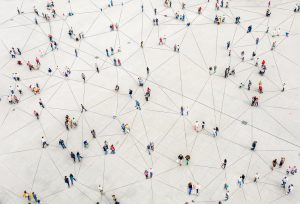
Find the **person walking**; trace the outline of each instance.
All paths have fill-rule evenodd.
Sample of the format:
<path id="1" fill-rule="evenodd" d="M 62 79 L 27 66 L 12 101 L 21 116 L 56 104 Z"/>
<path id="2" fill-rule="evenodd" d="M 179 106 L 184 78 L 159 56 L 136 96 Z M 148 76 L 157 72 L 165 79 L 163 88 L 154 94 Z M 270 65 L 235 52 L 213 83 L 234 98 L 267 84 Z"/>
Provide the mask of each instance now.
<path id="1" fill-rule="evenodd" d="M 286 83 L 283 83 L 281 92 L 284 92 L 285 90 Z"/>
<path id="2" fill-rule="evenodd" d="M 227 190 L 225 194 L 225 201 L 229 200 L 229 191 Z"/>
<path id="3" fill-rule="evenodd" d="M 103 188 L 100 184 L 98 187 L 98 190 L 102 196 L 103 193 Z"/>
<path id="4" fill-rule="evenodd" d="M 205 129 L 205 123 L 206 122 L 202 121 L 202 130 Z"/>
<path id="5" fill-rule="evenodd" d="M 292 185 L 291 183 L 288 187 L 288 190 L 286 194 L 290 194 L 294 189 L 293 183 Z"/>
<path id="6" fill-rule="evenodd" d="M 140 104 L 139 101 L 135 100 L 135 105 L 136 109 L 141 110 Z"/>
<path id="7" fill-rule="evenodd" d="M 240 188 L 243 186 L 242 178 L 240 176 L 237 182 Z"/>
<path id="8" fill-rule="evenodd" d="M 75 51 L 75 56 L 78 57 L 78 52 L 76 48 Z"/>
<path id="9" fill-rule="evenodd" d="M 82 77 L 84 84 L 86 79 L 86 78 L 84 73 L 82 73 L 81 76 Z"/>
<path id="10" fill-rule="evenodd" d="M 224 159 L 224 161 L 221 166 L 224 170 L 225 169 L 227 164 L 227 159 Z"/>
<path id="11" fill-rule="evenodd" d="M 84 110 L 86 113 L 87 110 L 83 105 L 82 103 L 81 106 L 81 114 Z"/>
<path id="12" fill-rule="evenodd" d="M 77 158 L 79 162 L 80 162 L 83 157 L 81 156 L 79 152 L 77 152 L 76 155 Z"/>
<path id="13" fill-rule="evenodd" d="M 278 161 L 277 163 L 277 159 L 275 159 L 272 161 L 272 165 L 271 169 L 274 170 L 274 169 L 277 165 Z"/>
<path id="14" fill-rule="evenodd" d="M 178 156 L 178 160 L 177 160 L 180 166 L 182 165 L 182 162 L 184 158 L 182 154 L 179 154 Z"/>
<path id="15" fill-rule="evenodd" d="M 230 41 L 228 41 L 227 44 L 227 51 L 230 47 Z"/>
<path id="16" fill-rule="evenodd" d="M 198 197 L 199 193 L 200 186 L 198 182 L 194 185 L 194 189 L 196 190 L 196 194 Z"/>
<path id="17" fill-rule="evenodd" d="M 32 197 L 36 203 L 38 202 L 37 195 L 36 193 L 32 192 Z"/>
<path id="18" fill-rule="evenodd" d="M 66 176 L 64 177 L 64 181 L 67 185 L 69 189 L 70 187 L 69 178 Z"/>
<path id="19" fill-rule="evenodd" d="M 149 177 L 149 175 L 148 170 L 145 170 L 144 173 L 146 179 L 150 178 Z"/>
<path id="20" fill-rule="evenodd" d="M 34 110 L 34 115 L 37 119 L 38 121 L 39 119 L 39 113 L 38 112 Z"/>
<path id="21" fill-rule="evenodd" d="M 94 129 L 92 130 L 91 131 L 92 137 L 95 138 L 96 138 L 96 133 Z"/>
<path id="22" fill-rule="evenodd" d="M 284 189 L 286 185 L 288 181 L 288 180 L 287 176 L 284 176 L 283 180 L 282 178 L 282 183 L 281 185 Z"/>
<path id="23" fill-rule="evenodd" d="M 279 163 L 279 167 L 280 169 L 283 165 L 285 161 L 285 158 L 283 157 L 281 157 L 281 159 Z"/>
<path id="24" fill-rule="evenodd" d="M 251 150 L 254 151 L 256 147 L 257 141 L 254 141 L 252 144 Z"/>
<path id="25" fill-rule="evenodd" d="M 250 33 L 252 30 L 252 25 L 249 25 L 247 31 L 247 33 Z"/>
<path id="26" fill-rule="evenodd" d="M 151 179 L 153 176 L 153 169 L 151 167 L 149 170 L 149 178 Z"/>
<path id="27" fill-rule="evenodd" d="M 191 195 L 193 186 L 191 181 L 190 183 L 189 181 L 188 186 L 188 195 Z"/>
<path id="28" fill-rule="evenodd" d="M 242 180 L 243 185 L 245 182 L 245 176 L 246 175 L 242 174 L 241 178 Z"/>
<path id="29" fill-rule="evenodd" d="M 255 184 L 259 179 L 260 177 L 258 173 L 256 173 L 254 179 Z"/>
<path id="30" fill-rule="evenodd" d="M 251 80 L 249 80 L 248 85 L 248 90 L 249 92 L 252 84 Z"/>
<path id="31" fill-rule="evenodd" d="M 42 144 L 42 148 L 45 148 L 45 146 L 49 146 L 49 145 L 43 136 L 41 140 Z"/>
<path id="32" fill-rule="evenodd" d="M 73 160 L 74 164 L 76 162 L 76 158 L 74 153 L 72 152 L 71 151 L 70 155 Z"/>
<path id="33" fill-rule="evenodd" d="M 64 140 L 60 139 L 59 142 L 59 146 L 60 144 L 62 148 L 65 149 L 66 147 L 64 143 Z"/>
<path id="34" fill-rule="evenodd" d="M 45 107 L 40 97 L 39 101 L 39 105 L 43 108 L 45 108 Z"/>
<path id="35" fill-rule="evenodd" d="M 71 185 L 74 185 L 74 181 L 76 181 L 76 180 L 72 173 L 69 175 L 69 176 L 71 183 Z"/>
<path id="36" fill-rule="evenodd" d="M 185 157 L 186 161 L 186 165 L 189 165 L 189 162 L 191 158 L 190 155 L 186 155 Z"/>
<path id="37" fill-rule="evenodd" d="M 132 97 L 133 92 L 130 88 L 128 93 L 130 97 L 131 99 Z"/>

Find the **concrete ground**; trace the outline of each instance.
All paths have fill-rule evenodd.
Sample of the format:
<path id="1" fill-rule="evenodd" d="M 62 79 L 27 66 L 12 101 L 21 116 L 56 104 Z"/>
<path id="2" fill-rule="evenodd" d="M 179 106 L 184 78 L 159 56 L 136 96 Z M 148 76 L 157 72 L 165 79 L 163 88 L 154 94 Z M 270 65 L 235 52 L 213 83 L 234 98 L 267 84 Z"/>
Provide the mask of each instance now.
<path id="1" fill-rule="evenodd" d="M 228 8 L 215 9 L 215 1 L 196 0 L 172 1 L 172 8 L 166 7 L 162 0 L 114 0 L 114 7 L 108 7 L 106 0 L 60 0 L 54 2 L 57 15 L 48 22 L 41 17 L 42 13 L 50 14 L 46 7 L 47 0 L 1 0 L 0 20 L 0 202 L 5 204 L 28 203 L 22 196 L 24 190 L 36 193 L 44 204 L 78 204 L 113 203 L 112 195 L 116 195 L 120 203 L 134 204 L 163 203 L 216 203 L 225 199 L 224 183 L 229 183 L 229 200 L 225 203 L 300 203 L 300 179 L 298 175 L 288 176 L 288 185 L 294 184 L 294 191 L 287 196 L 280 183 L 288 166 L 299 165 L 300 139 L 299 133 L 300 119 L 300 59 L 299 55 L 300 33 L 300 13 L 292 12 L 298 1 L 271 0 L 271 17 L 264 17 L 268 4 L 266 0 L 230 0 Z M 64 122 L 66 114 L 78 120 L 78 126 L 67 131 Z M 187 195 L 187 186 L 189 182 L 200 184 L 200 194 Z M 102 148 L 105 141 L 116 146 L 116 154 L 105 155 Z M 176 160 L 179 154 L 191 156 L 190 165 L 179 166 Z M 9 104 L 7 98 L 10 94 L 10 85 L 20 100 L 19 104 Z M 39 70 L 28 71 L 27 60 L 34 64 L 36 56 L 40 59 L 41 65 Z M 68 36 L 68 32 L 71 26 L 77 36 L 82 31 L 86 37 L 78 42 Z M 71 173 L 78 179 L 69 190 L 63 179 Z M 272 162 L 276 157 L 278 162 L 282 156 L 286 159 L 282 168 L 271 169 Z M 70 151 L 80 152 L 83 157 L 82 161 L 74 163 L 70 157 Z M 195 121 L 206 121 L 205 129 L 197 133 L 193 128 Z M 11 47 L 20 48 L 23 53 L 12 60 L 9 53 Z M 50 51 L 49 33 L 58 44 L 58 50 Z M 258 73 L 262 59 L 266 61 L 267 70 L 263 77 Z M 28 87 L 38 83 L 42 93 L 34 95 Z M 154 175 L 152 179 L 145 179 L 144 170 L 153 168 Z M 216 14 L 225 17 L 225 22 L 217 25 L 213 22 Z M 129 134 L 123 135 L 121 123 L 128 123 L 131 130 Z M 246 175 L 245 185 L 239 189 L 237 181 L 242 174 Z M 224 72 L 228 66 L 237 73 L 225 79 Z M 252 96 L 259 96 L 259 107 L 250 106 Z M 259 67 L 254 66 L 255 62 L 250 56 L 254 50 L 259 58 Z M 150 142 L 154 142 L 154 152 L 149 156 L 146 147 Z M 144 96 L 147 86 L 151 88 L 151 97 L 147 103 Z M 185 22 L 175 19 L 175 12 L 186 15 Z M 115 54 L 107 58 L 105 49 L 114 48 Z M 110 31 L 109 24 L 119 24 L 119 31 Z M 58 144 L 59 139 L 64 139 L 67 149 L 63 150 Z M 41 136 L 46 138 L 49 146 L 42 149 Z M 212 131 L 217 125 L 220 130 L 218 136 L 213 138 Z M 12 74 L 17 72 L 21 79 L 18 83 L 12 79 Z M 122 66 L 113 66 L 113 58 L 121 60 Z M 146 82 L 143 87 L 138 87 L 138 76 Z M 253 140 L 258 142 L 255 152 L 250 150 Z M 220 167 L 225 158 L 229 161 L 225 170 Z M 174 43 L 180 45 L 180 52 L 173 52 Z M 217 65 L 216 73 L 209 73 L 209 67 Z M 67 66 L 72 71 L 68 77 L 63 76 Z M 135 99 L 141 103 L 141 110 L 135 109 Z M 24 90 L 22 96 L 16 91 L 17 84 Z M 259 183 L 252 182 L 256 173 L 260 175 Z M 234 24 L 236 16 L 241 16 L 241 24 Z M 80 104 L 84 104 L 88 112 L 81 113 Z M 46 106 L 43 110 L 38 103 L 40 97 Z M 38 121 L 33 114 L 34 109 L 41 115 Z M 159 45 L 159 38 L 166 38 L 165 45 Z M 231 57 L 225 44 L 231 42 Z M 99 184 L 105 189 L 101 195 L 97 188 Z M 133 99 L 128 96 L 128 89 L 133 89 Z M 258 93 L 259 81 L 263 87 L 263 93 Z M 90 132 L 94 128 L 97 136 L 94 140 Z M 158 18 L 158 26 L 153 26 L 153 18 Z M 83 146 L 85 139 L 90 143 L 88 149 Z M 250 24 L 253 28 L 251 33 L 245 33 Z M 241 60 L 241 51 L 245 51 L 245 61 Z M 274 51 L 270 48 L 275 40 L 277 45 Z M 34 6 L 40 12 L 38 17 L 33 11 Z M 252 83 L 250 91 L 246 88 L 250 79 Z M 86 83 L 80 78 L 83 72 L 86 77 Z M 185 109 L 183 117 L 180 113 L 181 105 Z M 54 70 L 50 76 L 47 72 L 48 67 Z M 203 7 L 202 14 L 197 13 L 199 6 Z M 120 89 L 117 93 L 114 89 L 117 83 Z M 96 73 L 95 62 L 99 68 L 100 73 Z M 17 60 L 23 61 L 22 66 L 17 65 Z M 17 6 L 23 14 L 17 15 Z M 68 16 L 67 12 L 73 12 L 74 16 Z M 147 76 L 146 66 L 151 70 Z M 74 56 L 77 48 L 79 57 Z M 285 92 L 281 91 L 285 82 Z M 241 82 L 246 86 L 239 88 Z M 182 9 L 182 2 L 187 5 Z M 259 44 L 254 42 L 259 37 Z M 143 48 L 139 45 L 143 40 Z M 269 33 L 265 32 L 269 26 Z"/>

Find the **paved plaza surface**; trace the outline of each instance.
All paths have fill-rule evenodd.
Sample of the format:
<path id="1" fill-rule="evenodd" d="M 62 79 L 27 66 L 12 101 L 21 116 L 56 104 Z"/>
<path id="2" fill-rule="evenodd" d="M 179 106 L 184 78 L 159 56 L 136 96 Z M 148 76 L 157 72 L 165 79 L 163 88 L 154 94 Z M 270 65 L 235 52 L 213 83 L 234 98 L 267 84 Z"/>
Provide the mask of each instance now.
<path id="1" fill-rule="evenodd" d="M 24 191 L 35 192 L 43 204 L 77 204 L 114 203 L 112 195 L 122 204 L 150 204 L 219 203 L 300 203 L 300 179 L 298 174 L 288 175 L 286 189 L 280 187 L 288 167 L 300 165 L 300 50 L 300 12 L 294 12 L 295 5 L 300 3 L 295 0 L 272 0 L 269 7 L 271 15 L 267 18 L 268 0 L 232 0 L 216 9 L 216 0 L 172 0 L 172 5 L 165 5 L 164 0 L 115 0 L 109 8 L 110 0 L 55 0 L 47 11 L 47 0 L 0 0 L 0 7 L 0 182 L 0 203 L 6 204 L 29 203 L 22 195 Z M 77 121 L 77 127 L 66 129 L 65 121 L 66 114 Z M 190 163 L 179 166 L 177 159 L 179 154 L 190 155 Z M 105 141 L 116 148 L 116 154 L 104 154 L 103 147 Z M 69 189 L 63 179 L 72 173 L 77 180 Z M 200 185 L 199 194 L 194 190 L 188 196 L 187 188 L 189 182 Z M 83 160 L 73 162 L 70 152 L 80 152 Z M 279 162 L 283 156 L 285 161 L 282 167 L 271 168 L 274 158 Z M 229 200 L 225 201 L 224 183 L 229 185 Z M 153 169 L 153 178 L 145 179 L 144 171 Z M 246 178 L 242 188 L 236 183 L 243 173 Z M 127 123 L 131 130 L 125 135 L 120 126 Z M 253 96 L 258 96 L 258 106 L 250 106 Z M 147 153 L 147 145 L 154 142 L 154 152 Z M 149 101 L 144 100 L 148 87 L 152 90 Z M 20 102 L 9 103 L 8 99 L 14 95 Z M 286 194 L 289 184 L 295 185 L 291 194 Z M 266 68 L 264 74 L 259 74 L 264 59 Z M 253 141 L 257 141 L 255 152 L 250 150 Z M 256 172 L 261 176 L 258 182 L 253 182 Z M 216 14 L 221 17 L 220 24 L 214 22 Z M 218 136 L 214 137 L 213 131 L 215 127 L 219 128 Z M 228 164 L 225 169 L 220 167 L 225 158 Z M 225 78 L 225 69 L 230 66 L 230 74 Z M 195 131 L 195 121 L 199 121 L 199 132 Z M 49 145 L 42 148 L 42 136 Z M 59 144 L 59 140 L 64 140 L 65 150 Z M 28 60 L 34 69 L 30 71 L 27 65 Z M 97 189 L 100 184 L 103 188 L 103 194 Z M 52 49 L 53 42 L 57 43 L 57 49 Z M 137 100 L 140 104 L 140 110 L 135 107 Z M 95 139 L 90 132 L 94 129 L 96 133 Z M 140 87 L 138 77 L 145 83 Z M 263 89 L 263 93 L 259 93 L 259 83 Z M 44 109 L 39 104 L 39 99 L 43 101 Z M 83 141 L 89 142 L 88 147 L 84 147 Z M 240 15 L 240 24 L 234 23 Z M 253 83 L 248 91 L 249 79 Z M 133 92 L 131 98 L 128 93 L 130 88 Z M 74 30 L 70 38 L 68 30 Z M 206 128 L 200 128 L 203 120 Z M 114 59 L 120 61 L 115 67 Z M 57 15 L 51 16 L 54 8 Z M 37 120 L 34 110 L 40 115 Z M 82 111 L 81 104 L 88 110 Z M 251 59 L 253 51 L 257 55 Z M 85 84 L 81 74 L 85 74 Z M 49 16 L 47 21 L 42 14 Z M 251 24 L 252 30 L 246 33 Z M 16 73 L 20 80 L 15 81 Z M 120 90 L 114 91 L 117 84 Z M 37 56 L 40 66 L 35 62 Z M 48 37 L 52 34 L 52 43 Z M 231 44 L 227 50 L 227 41 Z M 33 94 L 39 88 L 40 93 Z M 115 50 L 112 56 L 111 47 Z M 11 51 L 13 46 L 16 52 Z"/>

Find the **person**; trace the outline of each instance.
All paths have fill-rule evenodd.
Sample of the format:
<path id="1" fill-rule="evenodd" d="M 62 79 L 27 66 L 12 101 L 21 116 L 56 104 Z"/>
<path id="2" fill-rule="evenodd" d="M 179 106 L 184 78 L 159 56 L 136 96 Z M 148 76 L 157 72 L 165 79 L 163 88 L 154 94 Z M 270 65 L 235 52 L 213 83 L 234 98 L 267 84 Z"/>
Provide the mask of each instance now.
<path id="1" fill-rule="evenodd" d="M 193 186 L 191 181 L 190 183 L 189 181 L 188 186 L 188 195 L 191 195 Z"/>
<path id="2" fill-rule="evenodd" d="M 102 193 L 103 195 L 103 188 L 100 184 L 98 187 L 98 189 L 101 195 Z"/>
<path id="3" fill-rule="evenodd" d="M 85 82 L 86 78 L 84 73 L 82 73 L 81 76 L 85 84 Z"/>
<path id="4" fill-rule="evenodd" d="M 41 140 L 42 142 L 42 148 L 45 148 L 45 146 L 49 146 L 49 145 L 46 141 L 44 137 L 43 136 Z"/>
<path id="5" fill-rule="evenodd" d="M 72 173 L 69 175 L 69 176 L 71 183 L 72 186 L 74 184 L 74 180 L 75 182 L 76 180 Z"/>
<path id="6" fill-rule="evenodd" d="M 147 74 L 148 76 L 150 72 L 150 71 L 149 67 L 146 68 Z"/>
<path id="7" fill-rule="evenodd" d="M 88 148 L 89 143 L 88 142 L 86 139 L 83 143 L 84 147 L 84 148 Z"/>
<path id="8" fill-rule="evenodd" d="M 96 133 L 94 129 L 92 130 L 91 131 L 92 137 L 95 138 L 96 138 Z"/>
<path id="9" fill-rule="evenodd" d="M 135 105 L 136 109 L 141 110 L 140 104 L 139 101 L 135 100 Z"/>
<path id="10" fill-rule="evenodd" d="M 224 185 L 224 189 L 227 191 L 229 188 L 229 186 L 226 182 Z"/>
<path id="11" fill-rule="evenodd" d="M 184 158 L 182 154 L 179 154 L 178 159 L 179 160 L 177 160 L 180 166 L 182 165 L 183 158 Z"/>
<path id="12" fill-rule="evenodd" d="M 81 156 L 79 152 L 77 152 L 76 155 L 79 162 L 80 162 L 83 157 Z"/>
<path id="13" fill-rule="evenodd" d="M 183 117 L 184 110 L 183 106 L 181 106 L 180 111 L 180 112 Z"/>
<path id="14" fill-rule="evenodd" d="M 129 123 L 128 125 L 126 122 L 125 127 L 125 134 L 128 134 L 130 131 Z"/>
<path id="15" fill-rule="evenodd" d="M 70 155 L 73 160 L 74 164 L 76 161 L 75 154 L 72 152 L 71 151 Z"/>
<path id="16" fill-rule="evenodd" d="M 248 90 L 249 92 L 252 84 L 251 80 L 249 80 L 248 85 Z"/>
<path id="17" fill-rule="evenodd" d="M 133 92 L 130 88 L 128 93 L 130 97 L 131 99 L 132 97 Z"/>
<path id="18" fill-rule="evenodd" d="M 260 178 L 258 173 L 256 173 L 254 178 L 254 182 L 257 182 L 259 179 Z"/>
<path id="19" fill-rule="evenodd" d="M 247 33 L 250 33 L 252 30 L 252 25 L 249 25 L 247 31 Z"/>
<path id="20" fill-rule="evenodd" d="M 227 44 L 227 51 L 229 49 L 230 45 L 230 41 L 228 41 Z"/>
<path id="21" fill-rule="evenodd" d="M 257 37 L 256 40 L 256 45 L 258 45 L 259 41 L 259 37 Z"/>
<path id="22" fill-rule="evenodd" d="M 38 201 L 37 196 L 37 194 L 33 192 L 32 191 L 32 195 L 31 195 L 35 202 L 37 202 Z"/>
<path id="23" fill-rule="evenodd" d="M 281 159 L 279 163 L 279 167 L 280 169 L 283 165 L 285 161 L 285 158 L 283 157 L 281 157 Z"/>
<path id="24" fill-rule="evenodd" d="M 110 146 L 111 154 L 115 154 L 115 148 L 113 144 Z"/>
<path id="25" fill-rule="evenodd" d="M 149 143 L 147 146 L 147 148 L 148 154 L 151 155 L 151 148 Z"/>
<path id="26" fill-rule="evenodd" d="M 189 162 L 191 158 L 190 155 L 186 155 L 185 157 L 186 161 L 186 165 L 189 165 Z"/>
<path id="27" fill-rule="evenodd" d="M 286 185 L 286 184 L 288 181 L 288 180 L 287 176 L 284 176 L 283 180 L 282 178 L 282 183 L 281 185 L 284 189 Z"/>
<path id="28" fill-rule="evenodd" d="M 81 113 L 82 113 L 84 109 L 85 113 L 87 110 L 83 105 L 82 103 L 81 105 Z"/>
<path id="29" fill-rule="evenodd" d="M 227 164 L 227 159 L 224 159 L 224 161 L 221 166 L 224 170 L 225 169 Z"/>
<path id="30" fill-rule="evenodd" d="M 119 91 L 119 87 L 118 83 L 115 87 L 115 91 L 118 92 Z"/>
<path id="31" fill-rule="evenodd" d="M 225 201 L 229 200 L 229 191 L 226 191 L 225 196 Z"/>
<path id="32" fill-rule="evenodd" d="M 259 84 L 259 88 L 258 89 L 259 93 L 263 93 L 263 89 L 261 81 Z"/>
<path id="33" fill-rule="evenodd" d="M 39 119 L 39 113 L 38 112 L 34 110 L 34 114 L 37 119 L 38 121 Z"/>
<path id="34" fill-rule="evenodd" d="M 145 94 L 145 100 L 148 101 L 150 96 L 150 94 L 151 93 L 147 92 Z"/>
<path id="35" fill-rule="evenodd" d="M 30 196 L 27 192 L 26 189 L 23 193 L 23 198 L 27 198 L 29 202 L 31 200 Z"/>
<path id="36" fill-rule="evenodd" d="M 40 97 L 39 101 L 39 105 L 43 108 L 45 108 L 45 107 Z"/>
<path id="37" fill-rule="evenodd" d="M 215 129 L 216 135 L 217 137 L 219 130 L 219 128 L 217 127 Z"/>
<path id="38" fill-rule="evenodd" d="M 194 125 L 194 130 L 197 132 L 199 132 L 199 122 L 197 120 Z"/>
<path id="39" fill-rule="evenodd" d="M 62 148 L 65 149 L 66 147 L 64 143 L 64 140 L 60 139 L 59 142 L 59 146 L 60 144 Z"/>
<path id="40" fill-rule="evenodd" d="M 198 197 L 199 193 L 200 186 L 198 182 L 194 185 L 194 189 L 196 190 L 196 194 Z"/>
<path id="41" fill-rule="evenodd" d="M 283 83 L 281 92 L 284 92 L 285 90 L 286 83 Z"/>
<path id="42" fill-rule="evenodd" d="M 108 145 L 106 141 L 104 142 L 104 146 L 102 147 L 105 155 L 107 155 L 108 151 Z"/>
<path id="43" fill-rule="evenodd" d="M 291 184 L 288 186 L 288 190 L 286 194 L 290 194 L 293 190 L 294 189 L 293 184 Z"/>
<path id="44" fill-rule="evenodd" d="M 272 165 L 271 169 L 274 170 L 274 169 L 277 165 L 277 159 L 275 159 L 272 161 Z"/>
<path id="45" fill-rule="evenodd" d="M 150 178 L 149 177 L 148 170 L 145 170 L 144 173 L 146 179 Z"/>
<path id="46" fill-rule="evenodd" d="M 205 129 L 205 123 L 206 122 L 202 121 L 202 130 Z"/>
<path id="47" fill-rule="evenodd" d="M 217 132 L 216 128 L 213 128 L 213 132 L 212 133 L 215 138 L 217 136 Z"/>
<path id="48" fill-rule="evenodd" d="M 242 179 L 240 176 L 237 182 L 240 188 L 241 188 L 243 184 Z"/>
<path id="49" fill-rule="evenodd" d="M 153 176 L 153 169 L 151 167 L 149 170 L 149 178 L 152 178 Z"/>
<path id="50" fill-rule="evenodd" d="M 66 176 L 64 177 L 64 181 L 67 185 L 69 189 L 70 187 L 69 178 Z"/>
<path id="51" fill-rule="evenodd" d="M 144 84 L 144 83 L 141 77 L 138 77 L 138 80 L 139 86 L 143 86 Z"/>

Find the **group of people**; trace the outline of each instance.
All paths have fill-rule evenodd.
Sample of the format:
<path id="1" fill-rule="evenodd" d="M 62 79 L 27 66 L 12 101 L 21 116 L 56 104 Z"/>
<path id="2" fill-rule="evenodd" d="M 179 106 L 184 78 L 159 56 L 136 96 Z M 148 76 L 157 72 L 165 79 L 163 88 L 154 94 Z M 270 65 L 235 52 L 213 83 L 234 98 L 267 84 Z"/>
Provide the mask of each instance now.
<path id="1" fill-rule="evenodd" d="M 38 197 L 36 193 L 34 192 L 32 192 L 30 193 L 25 190 L 23 193 L 23 198 L 27 199 L 30 203 L 31 200 L 35 200 L 33 201 L 38 204 L 42 204 L 40 199 L 38 199 Z"/>
<path id="2" fill-rule="evenodd" d="M 65 118 L 65 124 L 66 130 L 69 130 L 71 128 L 76 128 L 78 124 L 77 125 L 77 121 L 74 116 L 72 119 L 69 115 L 66 115 Z"/>
<path id="3" fill-rule="evenodd" d="M 67 130 L 78 127 L 76 119 L 66 115 L 65 120 L 65 126 Z M 107 141 L 104 141 L 103 150 L 105 155 L 109 153 L 115 154 L 116 148 L 113 144 L 109 145 Z M 178 154 L 177 162 L 181 167 L 184 162 L 188 166 L 191 158 L 190 155 L 183 156 L 182 154 Z M 191 182 L 188 183 L 188 194 L 191 195 L 194 189 L 197 196 L 198 196 L 200 187 L 199 183 L 194 184 Z M 74 33 L 72 26 L 68 32 L 69 37 L 78 41 L 84 38 L 83 32 L 79 33 L 77 37 Z M 32 198 L 37 203 L 41 203 L 41 201 L 37 199 L 37 195 L 33 192 L 28 194 L 25 190 L 23 195 L 29 202 Z M 39 59 L 35 58 L 36 64 L 32 65 L 28 60 L 27 65 L 30 71 L 39 69 L 41 64 Z M 47 8 L 54 19 L 57 14 L 55 10 L 53 0 L 49 3 L 47 3 Z M 198 132 L 205 129 L 205 121 L 200 124 L 197 120 L 193 127 L 196 132 Z M 227 2 L 217 0 L 215 7 L 218 10 L 223 7 L 228 8 L 229 4 L 227 0 Z M 64 180 L 69 188 L 76 179 L 71 173 L 69 177 L 65 176 Z M 278 164 L 276 158 L 272 162 L 272 171 L 277 165 L 281 168 L 286 160 L 283 156 Z M 12 91 L 8 98 L 9 103 L 14 104 L 20 101 Z M 216 15 L 214 21 L 217 25 L 225 22 L 225 15 Z M 50 46 L 52 50 L 58 49 L 58 45 L 56 41 L 53 40 L 53 36 L 49 34 Z M 18 47 L 16 52 L 13 46 L 9 52 L 12 58 L 16 58 L 16 55 L 22 55 L 21 51 Z M 147 180 L 153 178 L 153 169 L 149 168 L 143 172 Z M 225 79 L 230 75 L 235 75 L 235 69 L 229 66 L 225 70 Z M 79 161 L 83 158 L 78 151 L 75 155 L 72 151 L 70 155 L 74 162 Z M 40 88 L 38 84 L 36 85 L 30 85 L 29 88 L 35 95 L 40 93 Z M 122 123 L 121 128 L 124 134 L 130 134 L 130 128 L 127 123 Z M 185 12 L 181 14 L 179 11 L 175 13 L 175 18 L 182 21 L 186 20 Z M 295 165 L 286 170 L 287 175 L 293 175 L 297 173 L 297 169 Z M 245 175 L 242 173 L 237 182 L 239 187 L 243 187 L 245 180 Z M 259 73 L 263 76 L 266 70 L 266 63 L 263 59 Z M 150 156 L 154 149 L 154 142 L 150 142 L 147 146 L 147 150 Z M 106 56 L 109 57 L 114 55 L 114 48 L 110 46 L 110 50 L 106 49 Z M 151 90 L 148 86 L 145 93 L 145 100 L 149 101 Z M 119 25 L 116 23 L 109 25 L 111 31 L 119 30 Z M 258 96 L 253 96 L 251 106 L 258 106 Z M 272 38 L 280 36 L 280 28 L 273 30 Z M 229 187 L 227 183 L 224 188 L 226 189 L 225 200 L 229 200 Z M 289 178 L 286 175 L 282 180 L 282 185 L 285 189 Z M 187 114 L 189 113 L 188 106 L 185 110 L 182 105 L 180 111 L 181 115 Z M 121 60 L 114 58 L 113 63 L 114 66 L 121 66 Z M 172 0 L 164 0 L 165 7 L 172 7 Z M 51 21 L 50 14 L 42 13 L 43 18 L 47 21 Z M 42 137 L 42 147 L 45 148 L 49 145 L 44 137 Z M 66 72 L 62 72 L 66 78 L 71 74 L 70 68 L 66 68 Z M 166 38 L 159 37 L 159 45 L 164 45 L 166 41 Z M 213 67 L 208 68 L 210 73 L 216 73 L 217 67 L 216 65 Z M 144 80 L 139 76 L 138 81 L 138 86 L 144 86 Z M 135 99 L 135 105 L 136 109 L 141 110 L 141 106 L 139 101 Z M 291 193 L 293 190 L 293 184 L 289 184 L 287 188 L 287 193 Z M 64 150 L 66 147 L 64 140 L 60 139 L 59 144 Z M 216 137 L 219 131 L 219 127 L 215 127 L 212 134 Z M 263 93 L 262 83 L 260 81 L 258 88 L 258 93 Z M 300 4 L 297 4 L 293 12 L 300 12 Z M 174 44 L 174 52 L 179 52 L 179 44 Z M 251 150 L 255 151 L 257 141 L 253 141 Z M 158 19 L 156 16 L 153 20 L 153 26 L 158 25 Z M 241 17 L 237 16 L 235 19 L 235 23 L 239 25 Z M 20 77 L 14 74 L 12 78 L 16 81 L 20 81 Z M 226 168 L 227 160 L 225 159 L 221 166 L 224 170 Z M 252 33 L 252 25 L 249 25 L 247 29 L 247 33 Z M 241 57 L 242 61 L 245 61 L 245 52 L 241 51 Z M 255 173 L 254 182 L 259 181 L 259 174 Z M 227 50 L 229 50 L 229 56 L 231 56 L 230 41 L 227 45 Z M 268 18 L 271 14 L 269 7 L 265 13 Z M 197 10 L 198 14 L 202 14 L 203 9 L 200 6 Z M 34 109 L 34 114 L 37 119 L 40 117 L 38 112 Z M 273 41 L 271 50 L 274 50 L 276 46 L 276 41 Z M 84 147 L 88 148 L 88 140 L 83 141 Z M 93 138 L 96 138 L 95 129 L 91 131 Z M 115 203 L 119 203 L 114 194 L 112 197 Z M 38 10 L 34 8 L 35 15 L 40 16 Z M 253 60 L 256 54 L 253 50 L 251 60 Z M 116 84 L 115 91 L 119 91 L 119 85 Z M 249 79 L 248 90 L 249 90 L 252 83 Z M 20 94 L 22 94 L 22 88 L 17 88 Z M 113 1 L 111 0 L 108 6 L 113 6 Z M 52 74 L 52 69 L 48 68 L 48 73 Z M 182 9 L 185 9 L 185 4 L 182 2 Z M 258 57 L 254 66 L 258 66 Z M 129 90 L 130 97 L 132 97 L 132 90 Z M 75 48 L 75 55 L 78 56 L 78 52 Z M 18 61 L 18 65 L 22 65 L 22 61 Z M 40 102 L 41 107 L 44 108 L 43 102 Z M 82 79 L 85 81 L 85 75 L 82 75 Z M 256 39 L 256 46 L 260 40 Z M 82 104 L 82 111 L 86 110 Z M 140 45 L 143 49 L 143 40 Z M 104 192 L 102 186 L 100 192 Z M 35 19 L 36 25 L 37 23 L 37 19 Z M 98 66 L 96 66 L 96 70 L 98 70 Z M 120 52 L 120 47 L 117 51 Z M 21 13 L 18 9 L 19 15 Z M 144 8 L 142 7 L 142 13 Z M 157 11 L 155 10 L 155 16 Z"/>
<path id="4" fill-rule="evenodd" d="M 109 153 L 114 154 L 115 154 L 116 149 L 114 145 L 112 144 L 111 143 L 110 148 L 107 141 L 104 141 L 104 143 L 103 148 L 102 146 L 105 155 L 107 155 L 109 150 L 112 151 Z"/>
<path id="5" fill-rule="evenodd" d="M 190 165 L 189 164 L 191 157 L 190 155 L 186 155 L 185 157 L 181 154 L 179 154 L 177 160 L 177 164 L 178 162 L 179 166 L 183 166 L 182 165 L 185 160 L 186 165 Z"/>

